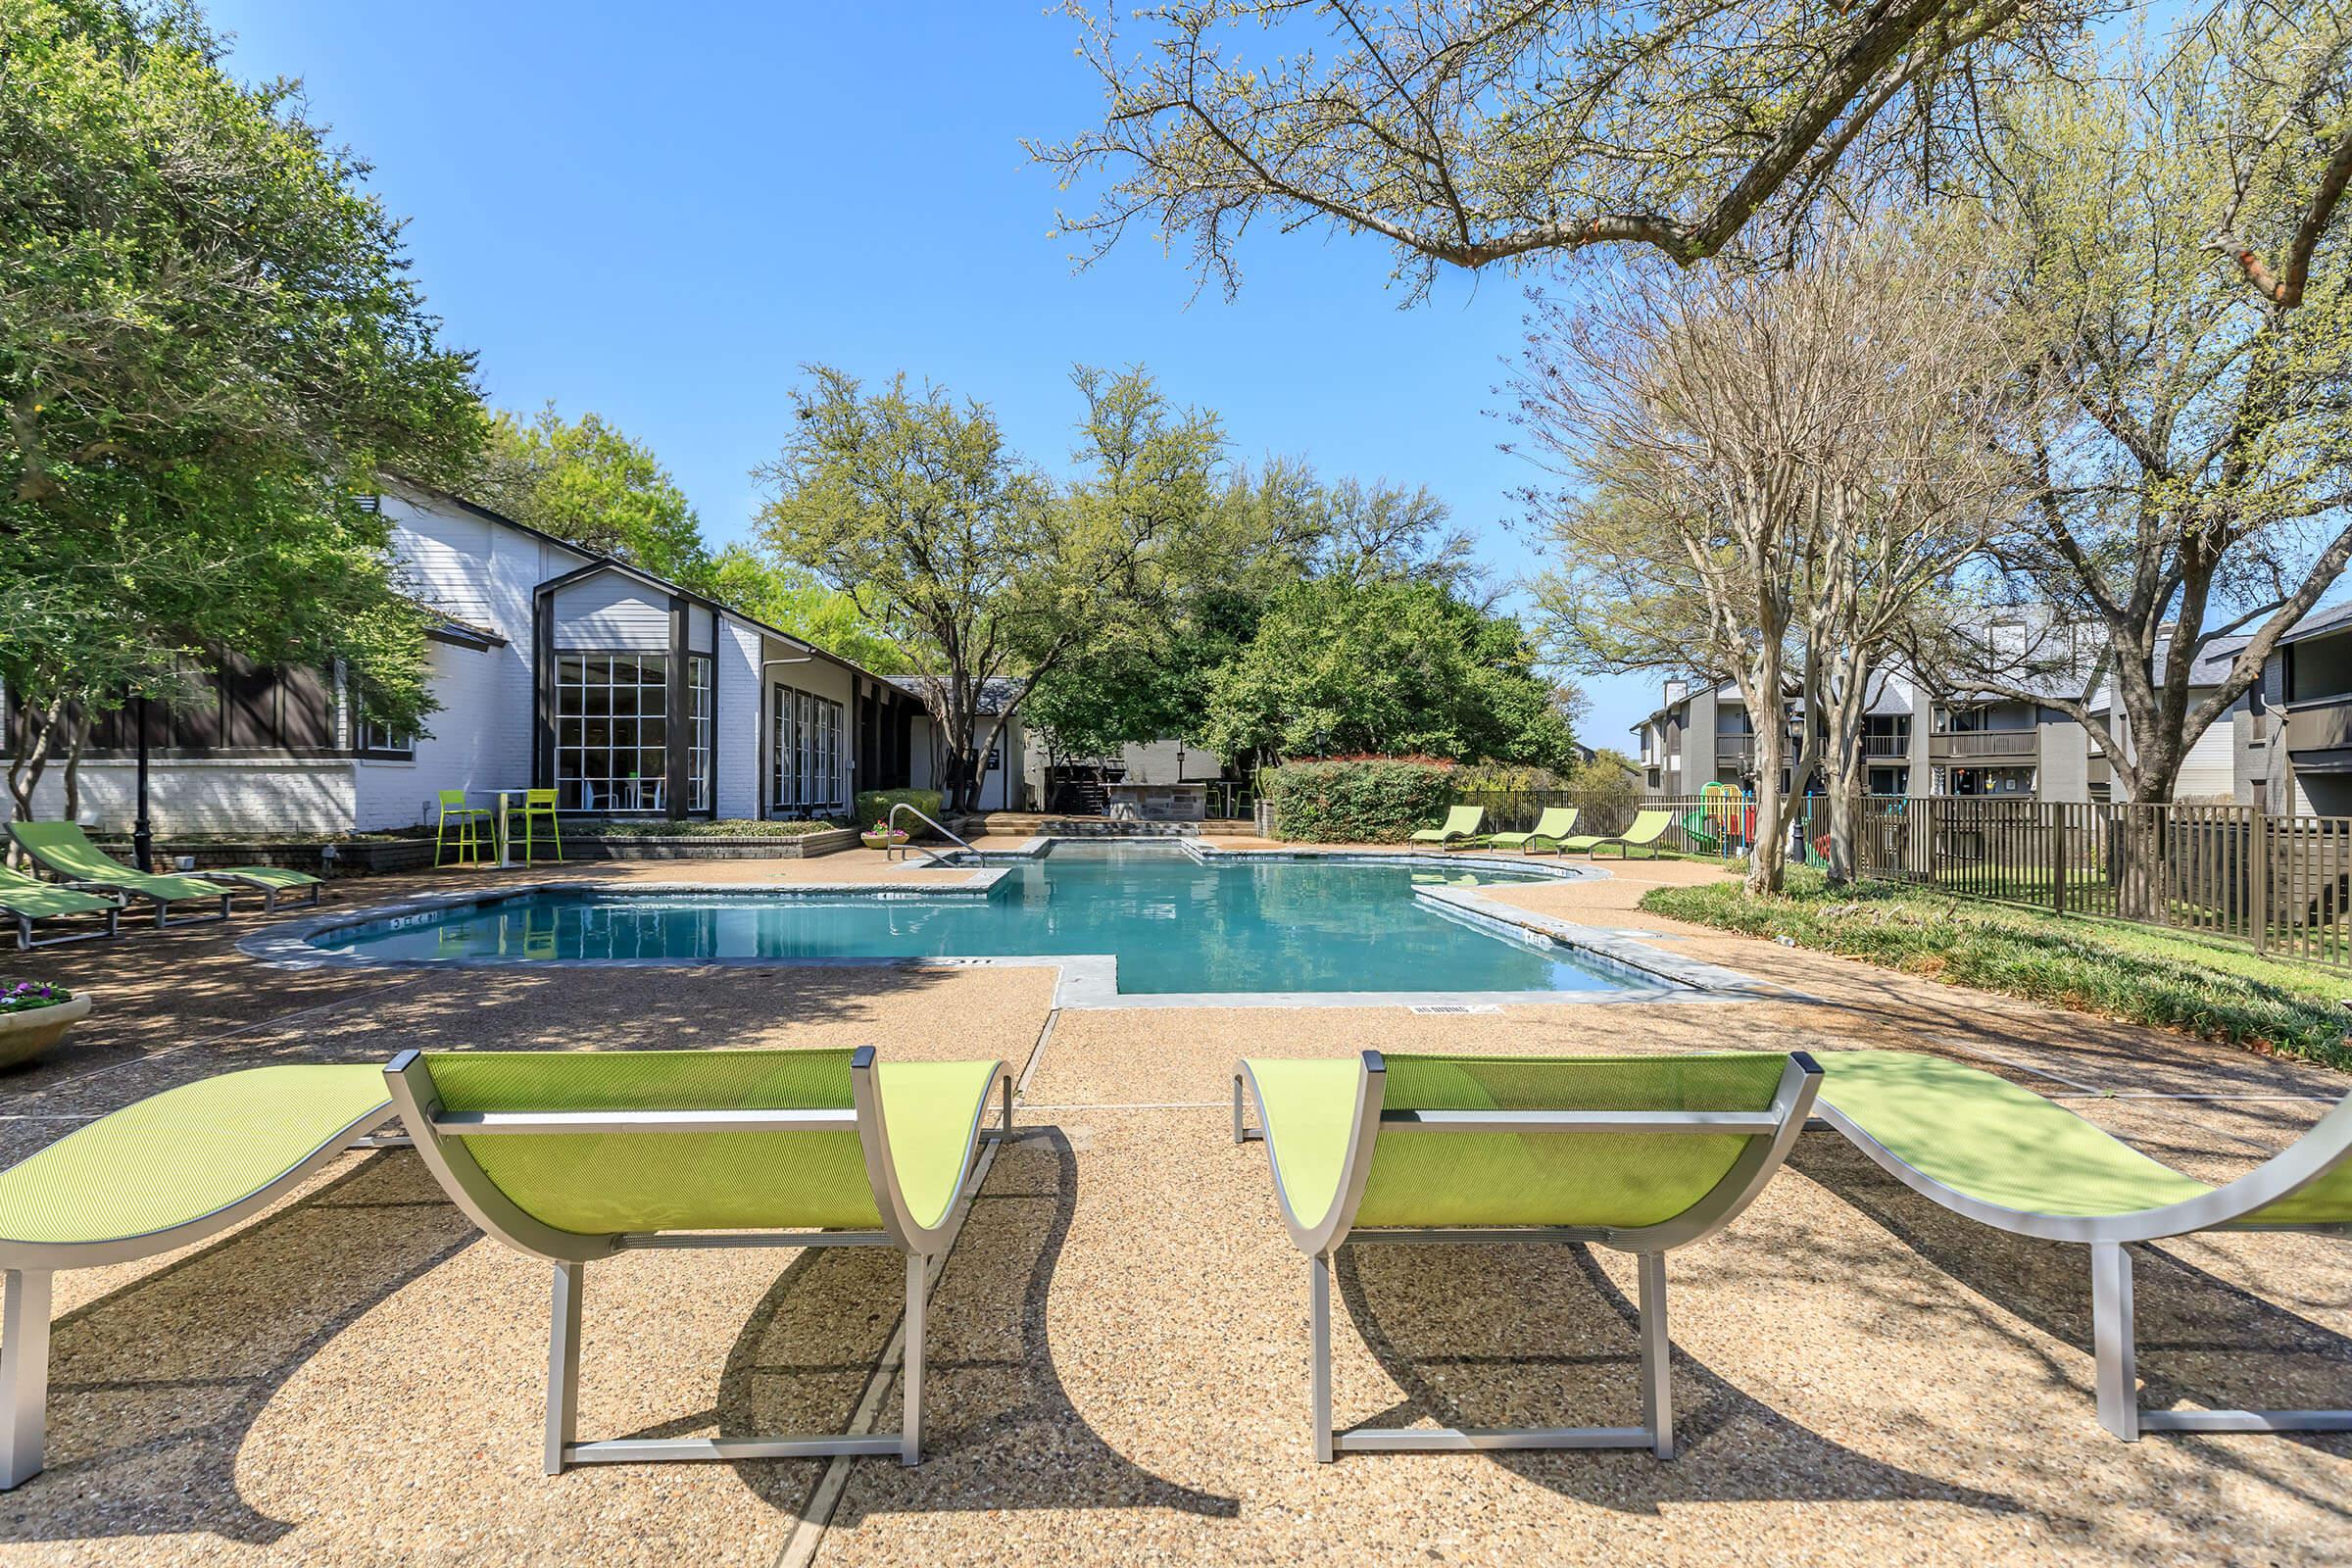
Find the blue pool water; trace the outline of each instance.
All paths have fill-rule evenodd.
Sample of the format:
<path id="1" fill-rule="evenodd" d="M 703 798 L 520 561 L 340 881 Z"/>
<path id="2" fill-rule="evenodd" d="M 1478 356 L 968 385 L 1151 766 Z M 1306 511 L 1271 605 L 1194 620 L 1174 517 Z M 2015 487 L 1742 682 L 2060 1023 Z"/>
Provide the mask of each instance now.
<path id="1" fill-rule="evenodd" d="M 1014 862 L 986 898 L 893 895 L 796 896 L 544 893 L 324 932 L 313 941 L 326 952 L 388 960 L 666 960 L 1113 955 L 1121 994 L 1270 992 L 1606 991 L 1646 981 L 1568 949 L 1517 938 L 1443 912 L 1412 896 L 1415 883 L 1469 881 L 1466 869 L 1274 858 L 1204 865 L 1169 847 L 1058 846 L 1048 857 Z M 1502 873 L 1476 875 L 1479 881 L 1534 880 Z"/>

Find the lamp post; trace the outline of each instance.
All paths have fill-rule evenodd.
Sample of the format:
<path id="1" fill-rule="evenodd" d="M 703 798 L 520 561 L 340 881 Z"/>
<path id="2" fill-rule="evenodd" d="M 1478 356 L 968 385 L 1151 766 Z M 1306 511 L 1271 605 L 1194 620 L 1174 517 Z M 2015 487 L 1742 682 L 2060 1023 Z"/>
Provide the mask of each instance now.
<path id="1" fill-rule="evenodd" d="M 153 873 L 153 845 L 149 806 L 149 698 L 142 693 L 136 698 L 135 709 L 137 731 L 135 747 L 136 762 L 136 812 L 132 842 L 135 866 L 142 873 Z"/>

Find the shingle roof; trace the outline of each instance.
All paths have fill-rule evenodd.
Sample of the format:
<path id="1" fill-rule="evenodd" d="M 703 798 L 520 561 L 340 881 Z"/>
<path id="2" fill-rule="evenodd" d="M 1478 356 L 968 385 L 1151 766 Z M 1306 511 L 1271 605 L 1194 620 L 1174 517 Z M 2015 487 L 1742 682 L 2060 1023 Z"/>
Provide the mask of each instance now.
<path id="1" fill-rule="evenodd" d="M 1025 690 L 1025 681 L 1010 677 L 993 677 L 982 684 L 977 712 L 984 716 L 1002 714 Z M 942 677 L 919 675 L 893 675 L 882 677 L 885 681 L 920 698 L 931 682 Z"/>

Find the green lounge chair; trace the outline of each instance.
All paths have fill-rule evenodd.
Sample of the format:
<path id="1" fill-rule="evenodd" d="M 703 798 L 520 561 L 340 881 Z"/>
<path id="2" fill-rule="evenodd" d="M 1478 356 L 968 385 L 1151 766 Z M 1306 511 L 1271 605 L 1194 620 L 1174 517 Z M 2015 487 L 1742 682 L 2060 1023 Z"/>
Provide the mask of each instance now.
<path id="1" fill-rule="evenodd" d="M 379 1066 L 274 1065 L 227 1073 L 166 1091 L 86 1124 L 0 1174 L 0 1269 L 4 1275 L 4 1321 L 0 1321 L 0 1491 L 23 1485 L 43 1465 L 51 1288 L 53 1272 L 148 1258 L 225 1230 L 266 1208 L 345 1150 L 368 1141 L 394 1114 Z"/>
<path id="2" fill-rule="evenodd" d="M 1391 1056 L 1368 1050 L 1356 1060 L 1240 1060 L 1234 1071 L 1234 1137 L 1266 1141 L 1278 1202 L 1294 1241 L 1308 1257 L 1311 1327 L 1310 1397 L 1315 1457 L 1329 1462 L 1338 1450 L 1646 1447 L 1662 1459 L 1673 1451 L 1664 1253 L 1716 1233 L 1741 1211 L 1777 1170 L 1809 1113 L 1821 1072 L 1802 1053 L 1564 1057 Z M 1643 1421 L 1642 1427 L 1460 1429 L 1332 1428 L 1329 1274 L 1342 1243 L 1509 1243 L 1594 1242 L 1638 1256 Z M 1258 1103 L 1258 1130 L 1245 1122 L 1245 1085 Z"/>
<path id="3" fill-rule="evenodd" d="M 1597 848 L 1612 844 L 1618 845 L 1626 858 L 1630 858 L 1630 849 L 1636 847 L 1650 848 L 1654 858 L 1656 845 L 1673 821 L 1671 810 L 1643 809 L 1637 812 L 1634 822 L 1621 834 L 1580 835 L 1563 840 L 1560 853 L 1581 852 L 1593 858 Z"/>
<path id="4" fill-rule="evenodd" d="M 198 878 L 231 883 L 265 893 L 265 913 L 273 912 L 278 907 L 280 895 L 302 889 L 309 889 L 309 898 L 298 906 L 314 906 L 320 902 L 324 884 L 320 878 L 301 871 L 266 865 L 248 865 L 226 868 L 206 868 L 188 874 Z"/>
<path id="5" fill-rule="evenodd" d="M 1516 849 L 1525 854 L 1537 853 L 1546 847 L 1553 852 L 1559 852 L 1563 841 L 1573 836 L 1580 809 L 1572 807 L 1549 807 L 1543 809 L 1536 827 L 1531 831 L 1494 834 L 1488 841 L 1488 848 L 1499 850 Z"/>
<path id="6" fill-rule="evenodd" d="M 456 1203 L 489 1234 L 554 1266 L 554 1286 L 544 1460 L 549 1475 L 574 1463 L 894 1453 L 909 1466 L 919 1459 L 926 1270 L 951 1245 L 971 1197 L 963 1188 L 981 1141 L 1010 1131 L 1011 1082 L 1001 1061 L 877 1063 L 871 1047 L 853 1051 L 404 1052 L 383 1072 L 420 1154 Z M 574 1431 L 584 1264 L 626 1249 L 853 1246 L 894 1247 L 906 1255 L 904 1427 L 897 1435 L 576 1442 Z M 1001 1085 L 1004 1125 L 992 1132 L 981 1125 Z"/>
<path id="7" fill-rule="evenodd" d="M 2352 1236 L 2352 1092 L 2292 1145 L 2244 1176 L 2216 1188 L 2160 1164 L 2042 1096 L 1979 1069 L 1940 1057 L 1889 1050 L 1824 1053 L 1820 1116 L 1904 1184 L 1956 1213 L 2012 1234 L 2089 1246 L 2098 1419 L 2116 1436 L 2134 1442 L 2142 1432 L 2352 1431 L 2349 1410 L 2150 1410 L 2139 1407 L 2129 1244 L 2216 1230 L 2282 1230 Z"/>
<path id="8" fill-rule="evenodd" d="M 17 921 L 19 951 L 34 948 L 120 934 L 121 903 L 113 899 L 44 883 L 22 872 L 0 866 L 0 911 Z M 34 937 L 33 921 L 84 914 L 105 914 L 104 931 L 79 931 L 60 936 Z"/>
<path id="9" fill-rule="evenodd" d="M 75 823 L 10 822 L 8 830 L 34 862 L 77 888 L 95 888 L 145 898 L 155 905 L 155 925 L 159 927 L 228 918 L 233 893 L 219 884 L 184 875 L 151 875 L 126 868 L 97 848 Z M 168 911 L 173 903 L 218 903 L 217 914 L 171 919 Z"/>
<path id="10" fill-rule="evenodd" d="M 1449 848 L 1458 843 L 1475 847 L 1486 842 L 1481 834 L 1484 818 L 1484 808 L 1472 806 L 1449 807 L 1445 822 L 1439 827 L 1416 830 L 1409 835 L 1410 843 L 1435 845 L 1443 848 Z"/>

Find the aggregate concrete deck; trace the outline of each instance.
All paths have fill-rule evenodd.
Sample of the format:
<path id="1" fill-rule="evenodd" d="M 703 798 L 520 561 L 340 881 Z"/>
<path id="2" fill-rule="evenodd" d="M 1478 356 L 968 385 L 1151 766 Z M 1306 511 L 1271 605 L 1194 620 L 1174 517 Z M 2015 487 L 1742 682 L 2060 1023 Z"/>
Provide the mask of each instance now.
<path id="1" fill-rule="evenodd" d="M 472 1232 L 405 1151 L 349 1155 L 270 1215 L 177 1256 L 59 1276 L 49 1472 L 0 1499 L 0 1563 L 1547 1562 L 2342 1562 L 2352 1557 L 2352 1438 L 2167 1436 L 2118 1445 L 2093 1420 L 2082 1252 L 1984 1232 L 1918 1200 L 1834 1137 L 1815 1137 L 1737 1226 L 1671 1263 L 1680 1453 L 1664 1465 L 1642 1454 L 1363 1455 L 1317 1467 L 1305 1439 L 1305 1278 L 1272 1205 L 1261 1146 L 1229 1143 L 1226 1070 L 1236 1054 L 1898 1046 L 1958 1054 L 2070 1102 L 2115 1133 L 2209 1180 L 2240 1172 L 2294 1136 L 2344 1084 L 2338 1076 L 1640 914 L 1643 887 L 1714 874 L 1690 863 L 1636 861 L 1607 880 L 1493 890 L 1543 914 L 1628 930 L 1806 995 L 1720 1007 L 1525 1005 L 1459 1017 L 1382 1008 L 1051 1010 L 1051 970 L 268 971 L 232 951 L 258 918 L 0 959 L 0 981 L 38 973 L 97 991 L 102 1010 L 56 1059 L 0 1077 L 0 1159 L 18 1158 L 87 1117 L 186 1079 L 270 1060 L 378 1060 L 409 1045 L 629 1047 L 875 1043 L 886 1054 L 1001 1055 L 1031 1067 L 1018 1138 L 1002 1151 L 933 1298 L 927 1462 L 848 1461 L 833 1477 L 822 1530 L 802 1522 L 828 1470 L 818 1461 L 538 1471 L 547 1286 L 542 1270 Z M 589 1271 L 582 1435 L 673 1435 L 841 1426 L 856 1408 L 896 1327 L 898 1268 L 881 1255 L 632 1253 Z M 1585 1248 L 1387 1249 L 1343 1255 L 1336 1393 L 1343 1420 L 1608 1421 L 1634 1412 L 1631 1267 Z M 2352 1405 L 2352 1277 L 2341 1242 L 2239 1235 L 2150 1248 L 2140 1262 L 2141 1368 L 2149 1400 Z M 887 880 L 921 876 L 858 851 L 816 860 L 585 867 L 617 880 Z M 373 904 L 448 877 L 338 884 L 329 903 Z"/>

